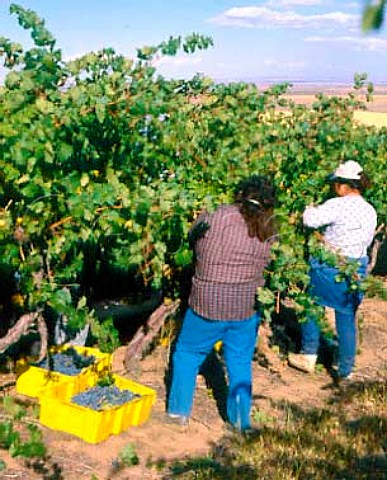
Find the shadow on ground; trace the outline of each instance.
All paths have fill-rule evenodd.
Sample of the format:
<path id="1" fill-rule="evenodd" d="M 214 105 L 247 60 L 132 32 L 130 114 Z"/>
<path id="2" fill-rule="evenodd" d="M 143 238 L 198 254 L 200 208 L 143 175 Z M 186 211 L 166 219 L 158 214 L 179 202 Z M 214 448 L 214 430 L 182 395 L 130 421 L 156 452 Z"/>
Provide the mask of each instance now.
<path id="1" fill-rule="evenodd" d="M 386 407 L 384 403 L 387 390 L 385 382 L 356 383 L 347 391 L 334 391 L 325 408 L 305 409 L 296 404 L 282 401 L 272 405 L 278 412 L 279 421 L 272 425 L 264 425 L 252 435 L 246 438 L 237 434 L 224 436 L 213 448 L 209 456 L 173 463 L 163 479 L 235 480 L 298 478 L 321 480 L 364 480 L 368 479 L 381 480 L 387 478 L 387 461 L 386 452 L 387 424 Z M 374 406 L 372 413 L 364 414 L 364 406 L 372 400 Z"/>

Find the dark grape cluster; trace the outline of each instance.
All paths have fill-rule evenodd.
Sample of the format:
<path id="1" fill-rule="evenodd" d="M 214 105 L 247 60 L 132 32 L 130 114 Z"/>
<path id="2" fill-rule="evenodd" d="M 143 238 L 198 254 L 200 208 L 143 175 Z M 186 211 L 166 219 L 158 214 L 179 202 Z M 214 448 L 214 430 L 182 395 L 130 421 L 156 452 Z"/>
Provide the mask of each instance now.
<path id="1" fill-rule="evenodd" d="M 122 405 L 140 396 L 126 389 L 120 390 L 116 385 L 102 386 L 98 385 L 76 395 L 71 398 L 71 402 L 97 411 L 106 410 L 113 407 Z"/>
<path id="2" fill-rule="evenodd" d="M 95 362 L 96 358 L 92 355 L 83 355 L 78 353 L 75 349 L 71 347 L 62 352 L 58 352 L 50 355 L 37 364 L 38 367 L 70 376 L 75 376 L 79 374 L 83 368 L 88 367 Z"/>

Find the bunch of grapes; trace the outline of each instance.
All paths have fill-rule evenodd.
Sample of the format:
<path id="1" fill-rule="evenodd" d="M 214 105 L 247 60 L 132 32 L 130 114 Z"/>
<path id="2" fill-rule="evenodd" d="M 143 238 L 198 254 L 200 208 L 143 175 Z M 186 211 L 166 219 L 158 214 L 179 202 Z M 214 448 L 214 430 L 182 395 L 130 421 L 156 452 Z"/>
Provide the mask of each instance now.
<path id="1" fill-rule="evenodd" d="M 120 390 L 116 385 L 102 386 L 98 385 L 76 395 L 71 398 L 71 402 L 97 411 L 105 410 L 122 405 L 140 396 L 126 389 Z"/>
<path id="2" fill-rule="evenodd" d="M 74 348 L 70 347 L 69 349 L 50 355 L 37 364 L 38 367 L 70 376 L 75 376 L 79 374 L 83 368 L 88 367 L 95 362 L 96 358 L 92 355 L 80 355 Z"/>

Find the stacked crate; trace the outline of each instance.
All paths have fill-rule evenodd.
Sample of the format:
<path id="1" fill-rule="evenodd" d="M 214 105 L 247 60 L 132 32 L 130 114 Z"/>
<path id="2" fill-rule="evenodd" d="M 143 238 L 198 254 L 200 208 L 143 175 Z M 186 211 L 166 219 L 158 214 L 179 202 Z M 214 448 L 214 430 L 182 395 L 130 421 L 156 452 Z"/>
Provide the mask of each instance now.
<path id="1" fill-rule="evenodd" d="M 147 421 L 151 413 L 152 407 L 156 399 L 156 392 L 150 388 L 120 376 L 111 374 L 111 368 L 112 356 L 101 352 L 95 348 L 72 346 L 80 355 L 92 356 L 96 359 L 93 364 L 85 368 L 77 375 L 72 376 L 63 374 L 32 365 L 23 373 L 19 377 L 16 384 L 17 393 L 40 399 L 40 419 L 41 424 L 53 429 L 63 431 L 74 435 L 89 443 L 98 443 L 106 439 L 111 435 L 119 434 L 130 427 L 139 425 Z M 72 397 L 97 385 L 98 381 L 109 373 L 114 385 L 121 390 L 129 390 L 135 395 L 133 399 L 121 405 L 109 407 L 102 410 L 96 410 L 71 402 Z M 66 350 L 69 346 L 52 349 L 50 353 Z"/>

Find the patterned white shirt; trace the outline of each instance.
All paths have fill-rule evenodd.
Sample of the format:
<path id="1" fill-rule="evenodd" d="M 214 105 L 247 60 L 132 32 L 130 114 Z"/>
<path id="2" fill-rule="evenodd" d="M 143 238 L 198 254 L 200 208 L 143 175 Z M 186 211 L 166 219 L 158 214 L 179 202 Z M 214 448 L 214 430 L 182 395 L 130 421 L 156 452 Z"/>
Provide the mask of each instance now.
<path id="1" fill-rule="evenodd" d="M 316 228 L 325 227 L 324 238 L 325 242 L 330 248 L 343 256 L 357 259 L 367 255 L 367 249 L 372 242 L 377 223 L 377 215 L 375 209 L 360 195 L 348 195 L 340 197 L 332 198 L 321 205 L 316 207 L 311 206 L 307 207 L 303 215 L 303 221 L 305 225 L 311 228 Z"/>

